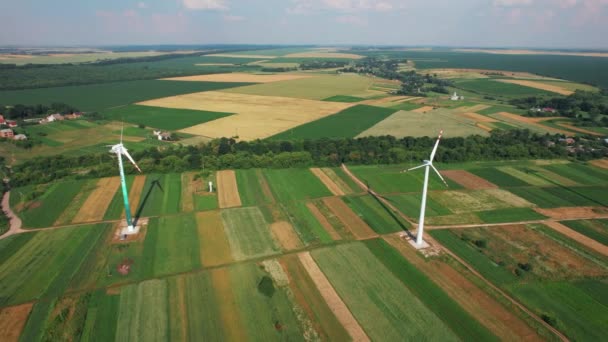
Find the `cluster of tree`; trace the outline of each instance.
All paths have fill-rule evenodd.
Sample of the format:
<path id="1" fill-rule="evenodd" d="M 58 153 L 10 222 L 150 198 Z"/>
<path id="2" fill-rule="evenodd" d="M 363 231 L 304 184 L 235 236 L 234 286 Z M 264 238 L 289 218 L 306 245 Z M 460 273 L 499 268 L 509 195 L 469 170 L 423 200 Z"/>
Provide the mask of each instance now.
<path id="1" fill-rule="evenodd" d="M 339 70 L 342 72 L 346 72 L 364 74 L 370 74 L 379 77 L 392 80 L 396 80 L 400 78 L 400 74 L 398 71 L 399 63 L 401 62 L 405 63 L 408 61 L 402 61 L 395 59 L 382 59 L 371 57 L 370 57 L 359 60 L 354 64 Z"/>
<path id="2" fill-rule="evenodd" d="M 51 104 L 50 106 L 40 104 L 34 105 L 29 105 L 17 104 L 13 106 L 7 107 L 0 105 L 1 108 L 5 108 L 3 112 L 0 108 L 0 111 L 7 119 L 22 120 L 28 118 L 44 116 L 44 115 L 57 113 L 64 114 L 69 114 L 80 111 L 76 107 L 63 103 L 56 102 Z"/>
<path id="3" fill-rule="evenodd" d="M 172 54 L 168 54 L 152 56 L 131 57 L 127 57 L 111 59 L 104 59 L 89 63 L 88 64 L 101 66 L 105 65 L 124 64 L 128 63 L 149 62 L 153 62 L 166 60 L 178 58 L 191 57 L 196 57 L 208 54 L 211 52 L 196 52 L 194 53 Z"/>
<path id="4" fill-rule="evenodd" d="M 400 72 L 400 80 L 402 81 L 402 85 L 399 94 L 408 95 L 424 96 L 429 91 L 438 93 L 449 94 L 447 87 L 452 85 L 451 81 L 437 77 L 437 75 L 433 75 L 427 74 L 423 75 L 419 74 L 414 71 Z"/>
<path id="5" fill-rule="evenodd" d="M 569 96 L 562 96 L 550 98 L 529 97 L 510 100 L 511 104 L 515 105 L 520 108 L 528 110 L 527 116 L 553 116 L 558 115 L 574 119 L 576 120 L 576 124 L 582 126 L 599 126 L 608 127 L 608 91 L 592 92 L 578 90 Z M 555 112 L 548 110 L 544 112 L 543 108 L 551 108 L 557 110 Z"/>
<path id="6" fill-rule="evenodd" d="M 266 72 L 282 72 L 297 71 L 298 69 L 299 68 L 293 67 L 294 68 L 278 67 L 264 67 L 259 71 Z"/>
<path id="7" fill-rule="evenodd" d="M 259 140 L 248 142 L 224 138 L 195 146 L 170 145 L 163 148 L 154 148 L 131 152 L 143 171 L 148 173 L 161 172 L 178 172 L 205 169 L 279 168 L 321 166 L 337 166 L 342 163 L 357 164 L 386 164 L 410 162 L 416 162 L 428 157 L 428 152 L 432 147 L 435 139 L 428 137 L 408 137 L 400 139 L 390 136 L 375 137 L 309 140 L 297 141 L 281 141 Z M 541 135 L 533 134 L 526 130 L 514 130 L 510 131 L 493 131 L 489 137 L 474 136 L 444 139 L 437 153 L 437 161 L 445 163 L 483 160 L 563 158 L 569 156 L 565 145 L 548 143 L 557 141 L 561 136 Z M 116 162 L 109 153 L 84 155 L 76 157 L 59 155 L 33 159 L 12 167 L 11 184 L 15 186 L 37 183 L 44 183 L 67 177 L 94 177 L 116 175 Z M 596 158 L 606 155 L 608 148 L 594 148 L 573 156 L 583 159 Z M 133 172 L 132 167 L 127 165 L 127 172 Z"/>
<path id="8" fill-rule="evenodd" d="M 313 60 L 311 61 L 307 61 L 300 63 L 300 69 L 305 70 L 327 69 L 332 68 L 341 68 L 348 64 L 348 63 L 343 61 L 325 60 Z"/>

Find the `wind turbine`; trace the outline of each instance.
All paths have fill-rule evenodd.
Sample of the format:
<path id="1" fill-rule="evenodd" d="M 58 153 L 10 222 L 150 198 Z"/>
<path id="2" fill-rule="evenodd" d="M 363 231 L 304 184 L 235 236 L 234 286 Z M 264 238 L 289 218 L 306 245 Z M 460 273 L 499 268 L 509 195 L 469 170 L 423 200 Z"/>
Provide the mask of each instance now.
<path id="1" fill-rule="evenodd" d="M 433 161 L 439 144 L 443 133 L 443 129 L 439 134 L 431 154 L 429 160 L 424 160 L 422 165 L 411 168 L 401 172 L 406 172 L 425 167 L 425 175 L 424 180 L 420 214 L 417 234 L 416 241 L 416 245 L 420 247 L 422 246 L 423 240 L 424 221 L 425 217 L 426 201 L 428 185 L 429 175 L 429 171 L 431 167 L 447 187 L 448 185 L 437 169 L 433 166 Z"/>
<path id="2" fill-rule="evenodd" d="M 117 155 L 120 174 L 121 185 L 125 209 L 126 214 L 127 226 L 127 234 L 132 234 L 136 232 L 132 219 L 126 183 L 123 165 L 122 155 L 126 156 L 129 160 L 141 174 L 141 170 L 130 155 L 127 150 L 124 146 L 122 142 L 123 133 L 121 127 L 121 134 L 120 143 L 115 145 L 108 145 L 112 147 L 111 148 L 110 153 L 113 153 Z"/>

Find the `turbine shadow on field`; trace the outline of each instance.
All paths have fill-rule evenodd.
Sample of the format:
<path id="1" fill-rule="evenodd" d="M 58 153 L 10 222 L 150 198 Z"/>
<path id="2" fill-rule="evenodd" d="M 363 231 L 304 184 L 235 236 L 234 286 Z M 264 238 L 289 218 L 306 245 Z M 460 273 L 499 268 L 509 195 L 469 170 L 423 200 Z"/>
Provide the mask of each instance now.
<path id="1" fill-rule="evenodd" d="M 372 196 L 382 207 L 391 217 L 401 228 L 410 238 L 415 238 L 414 236 L 408 228 L 404 225 L 403 224 L 397 215 L 388 207 L 387 207 L 385 203 L 377 198 L 377 197 L 372 195 Z M 397 203 L 395 203 L 389 199 L 384 197 L 381 197 L 385 200 L 394 204 L 394 205 Z"/>
<path id="2" fill-rule="evenodd" d="M 136 226 L 138 221 L 145 206 L 149 198 L 149 197 L 154 189 L 155 185 L 159 188 L 161 192 L 165 192 L 161 185 L 158 179 L 151 181 L 149 189 L 147 190 L 146 194 L 141 202 L 141 203 L 137 210 L 133 220 L 133 225 Z"/>

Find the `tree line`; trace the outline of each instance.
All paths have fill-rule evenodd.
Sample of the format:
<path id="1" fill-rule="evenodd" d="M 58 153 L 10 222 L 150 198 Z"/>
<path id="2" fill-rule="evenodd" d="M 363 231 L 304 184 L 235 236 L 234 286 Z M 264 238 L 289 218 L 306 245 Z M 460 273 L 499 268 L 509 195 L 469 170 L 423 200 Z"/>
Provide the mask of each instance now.
<path id="1" fill-rule="evenodd" d="M 131 153 L 145 173 L 182 172 L 188 170 L 202 170 L 261 168 L 282 168 L 320 166 L 338 166 L 342 163 L 355 164 L 389 164 L 415 162 L 427 158 L 435 139 L 428 137 L 408 137 L 399 139 L 391 136 L 374 137 L 284 141 L 260 140 L 248 142 L 224 138 L 194 146 L 171 145 L 163 148 L 151 148 Z M 487 137 L 477 136 L 445 138 L 440 146 L 436 156 L 437 161 L 447 163 L 489 160 L 539 159 L 564 158 L 570 156 L 564 143 L 559 142 L 560 135 L 539 135 L 526 130 L 497 130 Z M 37 183 L 44 183 L 63 178 L 96 177 L 113 176 L 117 174 L 115 157 L 108 153 L 100 153 L 78 156 L 67 156 L 61 155 L 35 158 L 12 167 L 11 186 L 18 186 Z M 608 148 L 600 142 L 592 141 L 594 147 L 582 150 L 571 156 L 581 159 L 598 158 L 607 154 Z M 136 172 L 130 164 L 126 162 L 127 173 Z"/>
<path id="2" fill-rule="evenodd" d="M 68 104 L 57 102 L 55 102 L 50 105 L 37 104 L 35 105 L 29 105 L 17 104 L 13 106 L 6 106 L 0 105 L 0 113 L 4 115 L 4 117 L 8 119 L 21 120 L 29 118 L 44 116 L 44 115 L 57 113 L 64 114 L 71 114 L 79 111 L 77 108 Z"/>

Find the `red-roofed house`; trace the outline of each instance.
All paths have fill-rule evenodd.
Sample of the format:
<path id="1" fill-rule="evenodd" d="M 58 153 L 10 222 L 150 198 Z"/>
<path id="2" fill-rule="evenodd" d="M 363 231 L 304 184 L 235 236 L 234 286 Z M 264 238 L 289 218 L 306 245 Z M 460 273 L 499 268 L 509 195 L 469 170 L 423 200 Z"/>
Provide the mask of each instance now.
<path id="1" fill-rule="evenodd" d="M 16 121 L 11 120 L 7 120 L 6 123 L 9 127 L 13 128 L 18 126 Z"/>
<path id="2" fill-rule="evenodd" d="M 3 129 L 1 130 L 0 131 L 0 138 L 13 138 L 14 134 L 13 130 L 9 129 Z"/>

